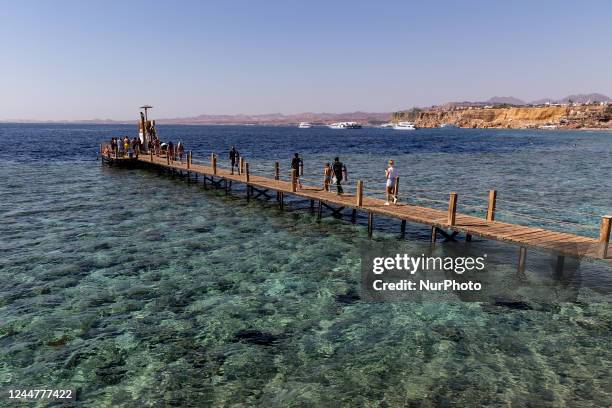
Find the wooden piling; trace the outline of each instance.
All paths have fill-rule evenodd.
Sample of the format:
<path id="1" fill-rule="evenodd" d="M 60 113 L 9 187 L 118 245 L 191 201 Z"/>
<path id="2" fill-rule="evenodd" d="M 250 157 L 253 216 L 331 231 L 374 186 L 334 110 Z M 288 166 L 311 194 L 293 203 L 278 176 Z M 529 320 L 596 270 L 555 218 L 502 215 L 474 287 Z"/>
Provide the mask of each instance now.
<path id="1" fill-rule="evenodd" d="M 368 238 L 372 238 L 373 232 L 373 214 L 372 212 L 368 212 Z"/>
<path id="2" fill-rule="evenodd" d="M 602 259 L 605 259 L 607 257 L 609 242 L 610 244 L 610 236 L 612 228 L 612 215 L 608 215 L 602 217 L 600 228 L 599 245 L 600 243 L 600 254 Z"/>
<path id="3" fill-rule="evenodd" d="M 321 220 L 322 216 L 323 207 L 322 203 L 323 202 L 319 200 L 318 203 L 317 220 Z"/>
<path id="4" fill-rule="evenodd" d="M 363 203 L 363 193 L 364 185 L 362 180 L 358 180 L 357 183 L 356 202 L 357 207 L 361 207 Z"/>
<path id="5" fill-rule="evenodd" d="M 274 178 L 275 180 L 279 180 L 280 178 L 280 169 L 279 162 L 277 161 L 275 162 L 274 173 Z M 280 193 L 278 190 L 276 194 L 277 196 L 277 200 L 279 203 L 280 199 Z"/>
<path id="6" fill-rule="evenodd" d="M 312 198 L 310 201 L 310 212 L 313 213 L 314 213 L 314 201 Z"/>
<path id="7" fill-rule="evenodd" d="M 555 277 L 559 278 L 563 276 L 563 272 L 564 266 L 565 256 L 561 255 L 558 255 L 556 260 L 555 267 Z"/>
<path id="8" fill-rule="evenodd" d="M 518 268 L 517 270 L 520 275 L 524 274 L 526 267 L 526 247 L 521 246 L 519 250 L 519 257 Z"/>
<path id="9" fill-rule="evenodd" d="M 248 161 L 245 165 L 245 172 L 247 184 L 250 180 L 249 163 L 248 164 Z"/>
<path id="10" fill-rule="evenodd" d="M 279 206 L 281 211 L 284 210 L 284 192 L 280 191 L 279 194 L 280 194 L 279 199 Z"/>
<path id="11" fill-rule="evenodd" d="M 239 158 L 238 167 L 238 174 L 240 175 L 244 173 L 243 171 L 244 165 L 244 157 L 240 156 Z M 233 167 L 232 169 L 232 174 L 233 172 Z"/>
<path id="12" fill-rule="evenodd" d="M 297 174 L 296 169 L 292 169 L 291 174 L 291 188 L 292 192 L 296 192 L 297 190 Z"/>
<path id="13" fill-rule="evenodd" d="M 487 221 L 494 221 L 495 217 L 496 202 L 497 194 L 497 190 L 492 189 L 489 192 L 488 202 L 487 213 L 486 217 Z"/>
<path id="14" fill-rule="evenodd" d="M 430 241 L 431 243 L 435 243 L 437 240 L 437 227 L 433 226 L 431 229 L 431 237 Z"/>
<path id="15" fill-rule="evenodd" d="M 399 201 L 399 177 L 398 175 L 395 179 L 393 189 L 393 196 L 395 197 L 396 201 Z"/>
<path id="16" fill-rule="evenodd" d="M 405 237 L 406 229 L 406 220 L 402 220 L 401 223 L 401 237 L 403 238 Z"/>
<path id="17" fill-rule="evenodd" d="M 212 152 L 211 159 L 211 164 L 213 171 L 213 175 L 217 175 L 217 158 L 215 154 L 213 153 Z"/>
<path id="18" fill-rule="evenodd" d="M 455 225 L 456 220 L 457 200 L 457 193 L 455 192 L 451 192 L 449 196 L 448 218 L 448 224 L 451 226 Z"/>
<path id="19" fill-rule="evenodd" d="M 190 169 L 191 163 L 191 151 L 189 151 L 187 155 L 186 166 L 187 169 Z"/>
<path id="20" fill-rule="evenodd" d="M 356 223 L 357 211 L 356 209 L 352 209 L 351 220 L 351 221 L 353 224 Z"/>
<path id="21" fill-rule="evenodd" d="M 168 152 L 169 151 L 166 151 L 167 165 L 170 165 L 170 156 Z"/>
<path id="22" fill-rule="evenodd" d="M 300 161 L 299 165 L 299 169 L 300 171 L 299 175 L 302 176 L 304 175 L 303 162 L 304 161 Z"/>
<path id="23" fill-rule="evenodd" d="M 153 162 L 153 151 L 151 148 L 150 153 L 150 161 Z"/>

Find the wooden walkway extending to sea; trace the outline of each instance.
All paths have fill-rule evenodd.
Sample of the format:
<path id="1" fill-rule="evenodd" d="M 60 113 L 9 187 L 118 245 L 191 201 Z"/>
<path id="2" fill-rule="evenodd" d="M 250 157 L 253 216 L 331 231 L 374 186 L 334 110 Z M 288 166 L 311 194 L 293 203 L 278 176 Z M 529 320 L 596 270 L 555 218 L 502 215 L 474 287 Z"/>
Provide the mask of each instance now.
<path id="1" fill-rule="evenodd" d="M 405 233 L 406 221 L 430 226 L 432 230 L 431 241 L 435 242 L 439 235 L 451 240 L 459 233 L 465 234 L 467 241 L 473 236 L 513 243 L 520 246 L 519 257 L 519 268 L 524 267 L 526 247 L 534 247 L 564 255 L 583 258 L 605 260 L 612 263 L 612 248 L 610 242 L 612 216 L 606 215 L 601 218 L 599 239 L 534 227 L 495 221 L 496 201 L 497 194 L 494 189 L 489 192 L 487 213 L 485 218 L 457 213 L 457 193 L 449 193 L 448 211 L 400 202 L 396 205 L 386 206 L 384 200 L 365 195 L 363 182 L 357 181 L 356 193 L 339 195 L 334 192 L 324 191 L 322 179 L 320 186 L 306 186 L 298 188 L 294 171 L 289 181 L 281 181 L 278 162 L 271 177 L 265 177 L 249 173 L 249 164 L 241 160 L 238 171 L 233 174 L 228 170 L 217 167 L 217 156 L 213 154 L 210 159 L 210 166 L 192 162 L 192 152 L 188 152 L 185 162 L 174 161 L 164 155 L 160 157 L 151 154 L 142 154 L 136 159 L 103 157 L 109 164 L 121 162 L 125 164 L 132 163 L 160 168 L 175 172 L 185 172 L 189 177 L 201 175 L 204 184 L 208 183 L 221 187 L 223 181 L 226 189 L 233 182 L 246 184 L 247 199 L 256 198 L 262 195 L 269 197 L 268 191 L 274 191 L 279 205 L 283 209 L 285 195 L 291 195 L 310 200 L 311 209 L 315 212 L 315 203 L 317 203 L 317 215 L 321 217 L 323 207 L 329 208 L 336 214 L 345 209 L 351 209 L 354 221 L 357 211 L 367 212 L 368 216 L 368 236 L 372 235 L 375 214 L 401 220 L 402 237 Z"/>

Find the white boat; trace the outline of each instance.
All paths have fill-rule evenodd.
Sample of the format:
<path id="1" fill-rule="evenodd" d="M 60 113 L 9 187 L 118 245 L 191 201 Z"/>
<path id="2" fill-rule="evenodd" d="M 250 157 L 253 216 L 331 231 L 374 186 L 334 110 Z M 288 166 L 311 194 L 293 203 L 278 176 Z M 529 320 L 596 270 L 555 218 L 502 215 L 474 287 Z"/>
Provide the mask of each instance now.
<path id="1" fill-rule="evenodd" d="M 443 123 L 438 126 L 441 128 L 457 128 L 457 126 L 453 124 L 447 123 Z"/>
<path id="2" fill-rule="evenodd" d="M 413 122 L 399 122 L 393 126 L 393 129 L 398 130 L 416 130 L 416 128 Z"/>
<path id="3" fill-rule="evenodd" d="M 549 130 L 553 130 L 557 129 L 557 126 L 555 125 L 543 125 L 539 126 L 539 129 Z"/>
<path id="4" fill-rule="evenodd" d="M 298 128 L 305 129 L 311 128 L 313 126 L 310 123 L 306 122 L 301 122 L 298 124 Z"/>
<path id="5" fill-rule="evenodd" d="M 385 123 L 378 126 L 381 128 L 393 128 L 394 126 L 394 124 L 392 123 Z"/>
<path id="6" fill-rule="evenodd" d="M 327 126 L 330 128 L 333 129 L 361 129 L 362 125 L 356 122 L 336 122 L 338 123 L 333 123 Z"/>

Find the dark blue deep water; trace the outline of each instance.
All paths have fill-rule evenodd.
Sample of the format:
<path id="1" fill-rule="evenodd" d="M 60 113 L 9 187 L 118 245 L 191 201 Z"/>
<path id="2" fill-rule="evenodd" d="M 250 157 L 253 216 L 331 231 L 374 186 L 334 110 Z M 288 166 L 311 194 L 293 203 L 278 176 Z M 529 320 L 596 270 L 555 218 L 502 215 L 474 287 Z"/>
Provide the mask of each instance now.
<path id="1" fill-rule="evenodd" d="M 228 195 L 154 171 L 106 168 L 97 159 L 98 145 L 113 136 L 134 135 L 135 126 L 0 124 L 0 387 L 76 387 L 82 406 L 493 406 L 612 406 L 611 267 L 600 262 L 581 262 L 573 278 L 544 293 L 533 290 L 546 280 L 548 254 L 530 251 L 524 283 L 515 291 L 521 302 L 497 302 L 486 297 L 468 303 L 451 296 L 434 296 L 417 301 L 367 302 L 360 299 L 360 246 L 368 240 L 363 218 L 355 225 L 327 216 L 319 224 L 307 210 L 308 203 L 293 201 L 284 213 L 270 202 L 245 200 L 240 188 Z M 349 168 L 349 190 L 357 179 L 364 180 L 367 194 L 381 194 L 387 160 L 393 157 L 400 172 L 402 200 L 445 209 L 449 191 L 459 192 L 459 211 L 483 216 L 488 189 L 499 190 L 498 219 L 596 237 L 601 215 L 612 213 L 612 132 L 596 132 L 438 129 L 407 132 L 380 129 L 344 130 L 241 126 L 158 126 L 161 139 L 183 142 L 196 161 L 207 161 L 211 151 L 219 154 L 223 166 L 229 145 L 235 144 L 257 174 L 272 175 L 275 160 L 285 172 L 294 151 L 304 156 L 306 184 L 320 183 L 323 164 L 338 155 Z M 497 252 L 501 261 L 489 278 L 491 288 L 515 285 L 517 247 L 477 239 L 469 245 L 474 251 Z M 398 240 L 398 222 L 377 218 L 374 242 L 411 252 L 427 243 L 428 229 L 409 223 L 406 240 Z M 434 250 L 442 254 L 450 244 L 442 243 Z"/>

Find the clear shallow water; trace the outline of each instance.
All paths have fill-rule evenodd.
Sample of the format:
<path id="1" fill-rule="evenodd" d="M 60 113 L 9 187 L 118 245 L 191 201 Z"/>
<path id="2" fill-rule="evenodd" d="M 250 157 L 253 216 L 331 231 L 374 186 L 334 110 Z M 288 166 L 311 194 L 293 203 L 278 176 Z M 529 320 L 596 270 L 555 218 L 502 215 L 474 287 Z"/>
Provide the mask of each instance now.
<path id="1" fill-rule="evenodd" d="M 272 205 L 259 202 L 246 203 L 240 190 L 231 197 L 152 172 L 102 168 L 95 158 L 98 144 L 112 135 L 132 132 L 132 126 L 0 125 L 0 227 L 2 231 L 0 267 L 0 385 L 61 385 L 79 388 L 81 400 L 89 406 L 201 405 L 354 405 L 423 406 L 464 405 L 612 406 L 610 371 L 611 344 L 610 267 L 583 262 L 571 283 L 559 284 L 546 300 L 532 288 L 546 278 L 549 255 L 529 251 L 528 282 L 519 289 L 529 307 L 522 309 L 433 296 L 418 302 L 367 303 L 353 296 L 360 286 L 360 245 L 367 240 L 363 221 L 356 225 L 326 217 L 320 225 L 304 210 L 280 212 Z M 352 177 L 375 187 L 388 157 L 396 158 L 404 184 L 477 195 L 497 186 L 502 198 L 601 214 L 612 212 L 610 194 L 602 188 L 612 171 L 612 134 L 603 133 L 437 130 L 405 134 L 381 130 L 335 132 L 325 129 L 160 126 L 161 135 L 185 142 L 197 159 L 232 143 L 263 170 L 297 150 L 306 158 L 306 177 L 320 177 L 320 163 L 340 153 Z M 497 251 L 501 261 L 489 278 L 493 287 L 505 287 L 514 283 L 516 247 L 475 240 L 472 250 Z M 376 241 L 408 251 L 420 251 L 429 231 L 411 224 L 407 242 L 397 242 L 398 222 L 377 218 Z M 565 214 L 559 219 L 597 225 L 598 219 Z M 549 211 L 532 209 L 532 215 L 551 216 Z M 306 207 L 304 202 L 291 204 L 290 208 Z"/>

